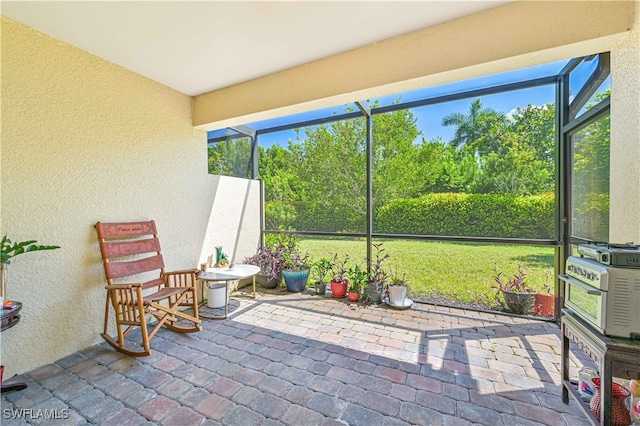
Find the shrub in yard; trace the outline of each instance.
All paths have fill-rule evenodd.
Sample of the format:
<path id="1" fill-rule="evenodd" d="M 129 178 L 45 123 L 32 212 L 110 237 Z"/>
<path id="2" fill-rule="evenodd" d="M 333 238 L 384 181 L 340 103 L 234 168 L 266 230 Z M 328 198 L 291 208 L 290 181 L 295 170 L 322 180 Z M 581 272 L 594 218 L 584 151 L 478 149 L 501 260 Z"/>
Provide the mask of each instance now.
<path id="1" fill-rule="evenodd" d="M 297 230 L 312 231 L 354 232 L 365 232 L 366 226 L 365 216 L 361 213 L 357 213 L 352 209 L 345 208 L 344 206 L 327 206 L 323 203 L 319 202 L 295 202 L 294 204 L 297 214 L 297 219 L 292 223 L 292 227 Z"/>
<path id="2" fill-rule="evenodd" d="M 553 238 L 554 222 L 553 216 L 554 208 L 554 195 L 550 193 L 528 196 L 522 196 L 507 194 L 473 194 L 446 193 L 442 194 L 429 194 L 419 198 L 394 200 L 376 210 L 375 225 L 375 232 L 402 234 L 479 236 L 548 239 Z"/>

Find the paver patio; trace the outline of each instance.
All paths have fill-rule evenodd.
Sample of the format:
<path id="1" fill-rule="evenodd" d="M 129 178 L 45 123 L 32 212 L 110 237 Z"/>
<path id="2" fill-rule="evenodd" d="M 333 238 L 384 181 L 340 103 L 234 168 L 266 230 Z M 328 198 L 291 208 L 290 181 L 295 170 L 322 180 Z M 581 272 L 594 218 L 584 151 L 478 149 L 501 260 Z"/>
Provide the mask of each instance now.
<path id="1" fill-rule="evenodd" d="M 166 425 L 403 425 L 585 425 L 589 424 L 573 403 L 564 406 L 560 397 L 560 329 L 555 323 L 502 315 L 419 304 L 408 310 L 395 310 L 384 305 L 364 307 L 326 296 L 278 293 L 261 293 L 257 300 L 241 298 L 231 300 L 232 312 L 227 320 L 204 320 L 202 333 L 178 334 L 164 329 L 151 341 L 152 357 L 130 358 L 101 343 L 15 378 L 30 384 L 26 390 L 2 394 L 2 425 L 49 424 L 79 425 L 88 424 L 115 425 L 161 424 Z M 572 351 L 572 376 L 585 363 L 590 363 L 579 351 Z"/>

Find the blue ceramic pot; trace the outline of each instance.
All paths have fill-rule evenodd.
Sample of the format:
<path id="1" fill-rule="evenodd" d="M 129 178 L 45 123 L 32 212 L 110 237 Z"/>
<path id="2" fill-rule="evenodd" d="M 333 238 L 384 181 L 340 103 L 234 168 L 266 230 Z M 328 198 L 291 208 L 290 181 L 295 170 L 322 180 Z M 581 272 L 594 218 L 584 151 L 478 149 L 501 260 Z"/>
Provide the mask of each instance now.
<path id="1" fill-rule="evenodd" d="M 309 275 L 309 269 L 304 270 L 300 270 L 296 271 L 292 270 L 284 270 L 282 273 L 285 283 L 288 292 L 301 292 L 305 290 L 308 281 Z"/>

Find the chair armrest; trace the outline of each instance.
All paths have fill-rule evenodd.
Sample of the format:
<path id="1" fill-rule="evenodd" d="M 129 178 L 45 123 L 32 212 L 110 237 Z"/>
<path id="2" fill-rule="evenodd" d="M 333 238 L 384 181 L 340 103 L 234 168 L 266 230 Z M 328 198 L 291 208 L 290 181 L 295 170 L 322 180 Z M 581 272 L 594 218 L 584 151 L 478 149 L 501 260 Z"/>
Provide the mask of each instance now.
<path id="1" fill-rule="evenodd" d="M 181 270 L 165 272 L 164 274 L 165 280 L 165 285 L 168 287 L 195 287 L 201 271 L 197 269 L 191 269 L 187 270 Z"/>
<path id="2" fill-rule="evenodd" d="M 142 283 L 121 283 L 119 284 L 113 284 L 105 286 L 105 289 L 110 290 L 124 290 L 133 288 L 142 287 Z"/>
<path id="3" fill-rule="evenodd" d="M 165 275 L 174 274 L 188 274 L 202 272 L 198 269 L 194 269 L 179 270 L 173 271 L 165 271 Z"/>
<path id="4" fill-rule="evenodd" d="M 142 311 L 143 295 L 142 293 L 143 283 L 121 283 L 119 284 L 112 284 L 106 286 L 108 297 L 117 312 L 118 310 L 118 305 L 136 306 Z"/>

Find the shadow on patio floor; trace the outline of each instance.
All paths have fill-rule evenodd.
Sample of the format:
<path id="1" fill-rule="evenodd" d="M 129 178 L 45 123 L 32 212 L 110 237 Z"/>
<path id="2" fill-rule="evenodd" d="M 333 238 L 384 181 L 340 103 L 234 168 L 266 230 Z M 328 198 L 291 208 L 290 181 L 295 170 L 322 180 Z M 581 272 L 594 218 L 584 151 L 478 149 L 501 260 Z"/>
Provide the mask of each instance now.
<path id="1" fill-rule="evenodd" d="M 283 424 L 294 425 L 396 425 L 409 424 L 438 425 L 576 425 L 589 424 L 573 404 L 563 405 L 560 398 L 560 332 L 556 323 L 420 304 L 408 310 L 396 310 L 383 305 L 365 307 L 329 297 L 262 291 L 257 299 L 234 298 L 227 320 L 204 320 L 201 333 L 181 335 L 163 329 L 151 342 L 153 353 L 149 358 L 132 358 L 121 354 L 101 343 L 15 378 L 29 382 L 27 389 L 2 395 L 3 424 L 87 424 L 121 425 L 150 424 L 185 425 L 198 424 L 255 425 Z M 589 361 L 578 350 L 571 356 L 573 373 Z"/>

